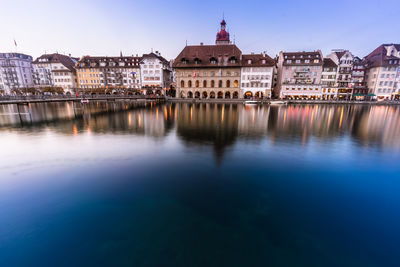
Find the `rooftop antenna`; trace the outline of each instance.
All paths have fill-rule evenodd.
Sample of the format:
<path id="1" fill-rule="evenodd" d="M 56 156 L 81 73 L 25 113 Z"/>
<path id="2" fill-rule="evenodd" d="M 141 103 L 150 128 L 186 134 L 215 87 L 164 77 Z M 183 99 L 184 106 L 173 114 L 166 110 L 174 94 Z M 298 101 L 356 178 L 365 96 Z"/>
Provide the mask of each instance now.
<path id="1" fill-rule="evenodd" d="M 186 47 L 187 45 L 187 39 L 186 41 Z"/>
<path id="2" fill-rule="evenodd" d="M 233 42 L 235 45 L 235 36 L 234 34 Z"/>

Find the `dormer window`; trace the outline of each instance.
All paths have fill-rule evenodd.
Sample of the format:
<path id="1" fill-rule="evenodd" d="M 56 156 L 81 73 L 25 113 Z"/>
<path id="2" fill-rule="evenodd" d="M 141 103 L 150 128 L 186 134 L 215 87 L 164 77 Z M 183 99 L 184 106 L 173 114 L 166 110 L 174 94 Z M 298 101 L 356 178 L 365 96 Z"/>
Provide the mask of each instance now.
<path id="1" fill-rule="evenodd" d="M 296 61 L 297 65 L 298 64 L 301 62 L 298 58 Z"/>
<path id="2" fill-rule="evenodd" d="M 216 64 L 217 62 L 215 58 L 213 56 L 210 60 L 211 65 L 212 64 Z"/>
<path id="3" fill-rule="evenodd" d="M 311 60 L 307 59 L 306 58 L 305 63 L 310 63 L 310 61 Z"/>
<path id="4" fill-rule="evenodd" d="M 266 60 L 264 58 L 262 61 L 262 64 L 266 64 Z"/>
<path id="5" fill-rule="evenodd" d="M 287 63 L 290 64 L 292 63 L 292 60 L 287 60 Z"/>
<path id="6" fill-rule="evenodd" d="M 199 58 L 195 58 L 194 60 L 195 64 L 200 64 L 200 62 L 201 62 Z"/>
<path id="7" fill-rule="evenodd" d="M 184 58 L 183 57 L 181 61 L 183 64 L 187 64 L 188 62 L 188 60 Z"/>
<path id="8" fill-rule="evenodd" d="M 249 59 L 247 63 L 250 65 L 251 63 L 252 65 L 252 60 Z"/>

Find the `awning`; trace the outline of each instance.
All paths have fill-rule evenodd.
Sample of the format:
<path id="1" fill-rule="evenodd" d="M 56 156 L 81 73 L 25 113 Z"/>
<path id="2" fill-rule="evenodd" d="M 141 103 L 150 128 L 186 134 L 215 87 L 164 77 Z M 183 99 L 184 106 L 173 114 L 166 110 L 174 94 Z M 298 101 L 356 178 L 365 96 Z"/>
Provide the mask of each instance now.
<path id="1" fill-rule="evenodd" d="M 368 94 L 368 96 L 377 96 L 374 94 Z"/>
<path id="2" fill-rule="evenodd" d="M 356 93 L 358 94 L 354 94 L 354 96 L 364 96 L 364 94 Z"/>

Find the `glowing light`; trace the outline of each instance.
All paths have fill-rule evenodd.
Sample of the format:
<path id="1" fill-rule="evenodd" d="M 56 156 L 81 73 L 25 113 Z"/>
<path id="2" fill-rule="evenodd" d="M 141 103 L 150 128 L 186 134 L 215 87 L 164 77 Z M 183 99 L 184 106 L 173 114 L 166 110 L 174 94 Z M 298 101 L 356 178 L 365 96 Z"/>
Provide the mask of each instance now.
<path id="1" fill-rule="evenodd" d="M 78 130 L 76 124 L 74 124 L 73 127 L 73 135 L 76 136 L 78 135 Z"/>

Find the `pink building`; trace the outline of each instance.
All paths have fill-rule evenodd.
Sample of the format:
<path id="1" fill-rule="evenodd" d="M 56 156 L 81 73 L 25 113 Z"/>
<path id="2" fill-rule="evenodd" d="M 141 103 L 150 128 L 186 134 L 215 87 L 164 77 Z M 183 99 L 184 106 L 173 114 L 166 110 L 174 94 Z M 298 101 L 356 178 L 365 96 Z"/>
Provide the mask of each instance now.
<path id="1" fill-rule="evenodd" d="M 321 99 L 321 76 L 323 65 L 323 58 L 322 53 L 319 49 L 318 51 L 308 52 L 280 52 L 278 62 L 277 90 L 276 95 L 283 99 Z"/>

